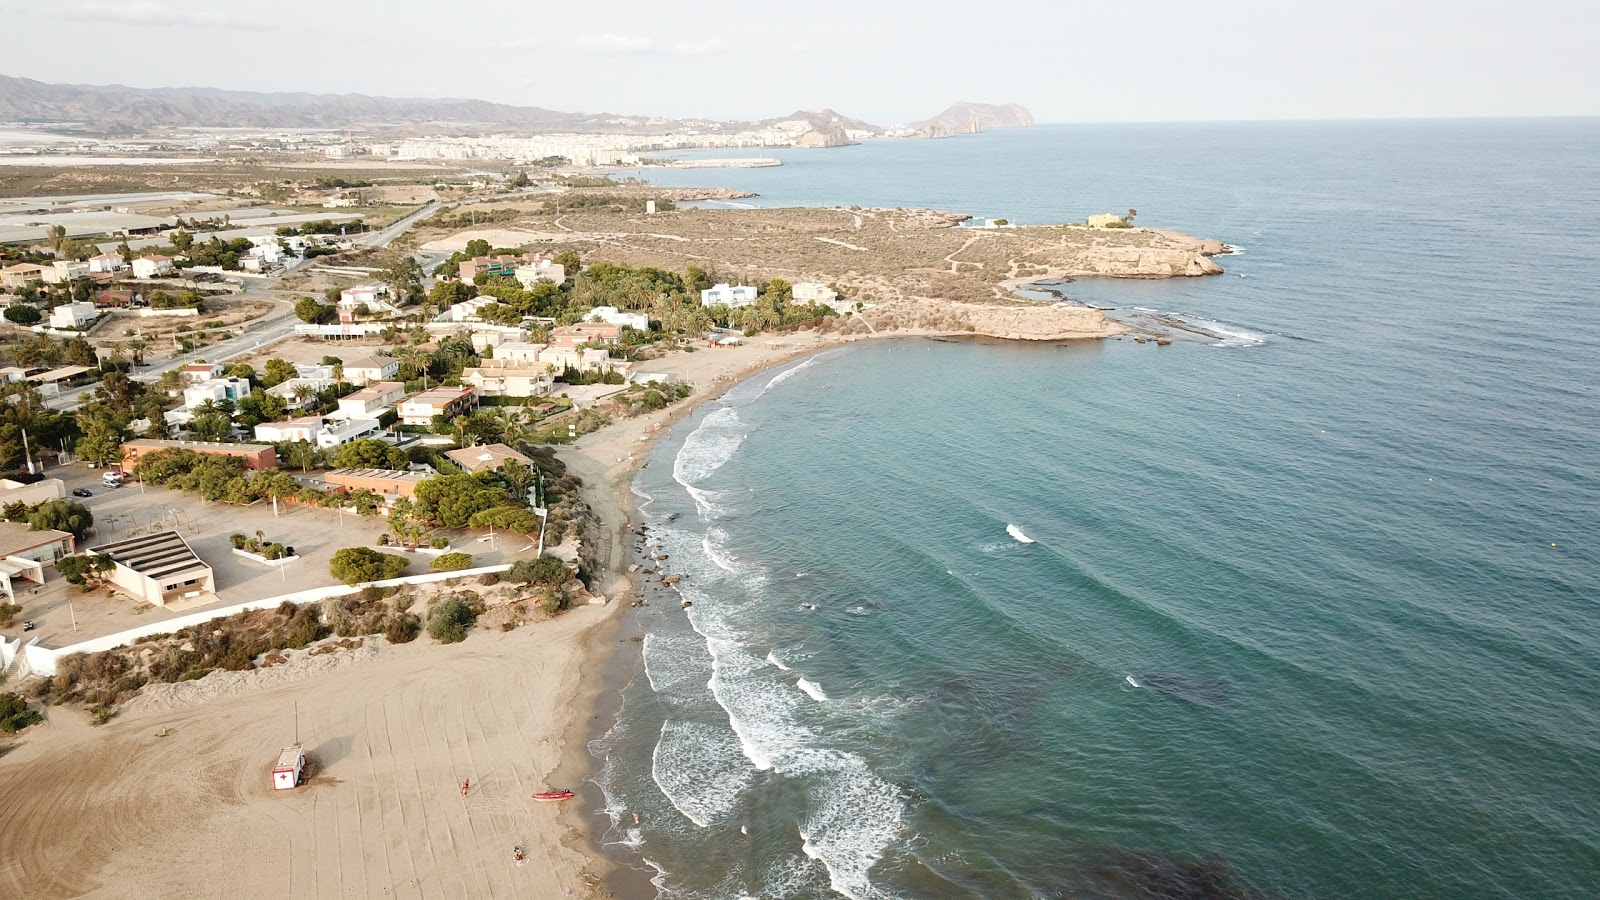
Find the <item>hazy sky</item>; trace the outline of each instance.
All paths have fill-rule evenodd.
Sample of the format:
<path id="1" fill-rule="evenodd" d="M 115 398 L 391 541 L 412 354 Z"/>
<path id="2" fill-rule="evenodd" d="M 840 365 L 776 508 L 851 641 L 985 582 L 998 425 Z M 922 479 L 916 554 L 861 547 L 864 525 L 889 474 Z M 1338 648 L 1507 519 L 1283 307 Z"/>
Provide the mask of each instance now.
<path id="1" fill-rule="evenodd" d="M 220 2 L 213 0 L 0 0 L 0 30 L 7 36 L 0 73 L 57 82 L 473 98 L 567 110 L 754 119 L 822 105 L 882 124 L 923 119 L 957 99 L 1023 103 L 1043 122 L 1600 114 L 1600 4 L 1592 0 L 1263 2 L 1012 0 L 811 0 L 779 4 L 722 0 L 610 0 L 598 4 L 489 0 L 334 0 L 317 4 Z"/>

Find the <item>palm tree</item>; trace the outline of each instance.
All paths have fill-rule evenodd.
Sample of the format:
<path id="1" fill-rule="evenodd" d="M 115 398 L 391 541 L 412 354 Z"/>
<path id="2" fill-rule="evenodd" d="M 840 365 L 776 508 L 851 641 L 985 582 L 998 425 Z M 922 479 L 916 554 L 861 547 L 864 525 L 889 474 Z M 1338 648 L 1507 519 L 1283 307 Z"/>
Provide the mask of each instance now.
<path id="1" fill-rule="evenodd" d="M 136 367 L 144 365 L 144 353 L 149 347 L 149 343 L 142 339 L 136 338 L 126 343 L 126 347 L 132 356 L 133 364 Z"/>
<path id="2" fill-rule="evenodd" d="M 294 386 L 291 393 L 299 406 L 304 407 L 309 399 L 317 395 L 317 391 L 310 383 L 302 381 Z"/>
<path id="3" fill-rule="evenodd" d="M 194 409 L 195 417 L 213 415 L 219 413 L 219 407 L 217 402 L 212 399 L 207 399 L 198 404 Z"/>

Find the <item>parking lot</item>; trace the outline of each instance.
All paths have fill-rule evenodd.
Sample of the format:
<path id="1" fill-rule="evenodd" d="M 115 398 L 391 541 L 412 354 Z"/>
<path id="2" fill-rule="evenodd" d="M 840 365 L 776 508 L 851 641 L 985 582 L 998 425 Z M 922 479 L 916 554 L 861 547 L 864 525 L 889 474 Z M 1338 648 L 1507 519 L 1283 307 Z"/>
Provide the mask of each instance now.
<path id="1" fill-rule="evenodd" d="M 44 645 L 59 646 L 195 611 L 334 584 L 328 568 L 334 551 L 347 546 L 373 546 L 388 527 L 385 519 L 282 504 L 276 516 L 269 500 L 245 507 L 206 502 L 180 492 L 130 482 L 116 489 L 101 485 L 103 471 L 80 463 L 53 468 L 45 474 L 62 479 L 68 490 L 87 489 L 92 496 L 69 498 L 88 507 L 95 517 L 94 531 L 79 546 L 80 551 L 126 538 L 171 528 L 181 534 L 199 557 L 213 568 L 217 591 L 181 607 L 161 608 L 138 602 L 108 588 L 85 593 L 48 568 L 45 586 L 18 586 L 17 601 L 24 611 L 8 634 L 19 635 L 21 620 L 33 620 Z M 235 554 L 228 537 L 236 532 L 254 536 L 259 530 L 263 539 L 291 545 L 299 559 L 278 568 Z M 458 550 L 472 554 L 474 566 L 510 561 L 526 541 L 497 539 L 494 548 L 477 536 L 451 533 Z M 418 553 L 404 575 L 427 572 L 432 558 Z"/>

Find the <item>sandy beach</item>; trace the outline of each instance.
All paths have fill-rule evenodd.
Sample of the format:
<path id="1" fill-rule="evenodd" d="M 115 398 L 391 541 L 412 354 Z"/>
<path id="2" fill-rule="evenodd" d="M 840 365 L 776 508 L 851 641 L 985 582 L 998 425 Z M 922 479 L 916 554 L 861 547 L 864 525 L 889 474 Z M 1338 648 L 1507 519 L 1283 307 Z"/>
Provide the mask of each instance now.
<path id="1" fill-rule="evenodd" d="M 398 647 L 370 637 L 360 647 L 312 656 L 302 650 L 288 665 L 149 688 L 106 724 L 94 727 L 80 709 L 51 707 L 48 720 L 13 743 L 0 770 L 0 895 L 49 897 L 468 896 L 605 897 L 602 879 L 611 866 L 590 844 L 588 814 L 576 804 L 537 804 L 528 795 L 550 787 L 579 787 L 594 765 L 586 747 L 607 661 L 617 649 L 617 614 L 640 587 L 627 572 L 633 536 L 631 479 L 653 443 L 676 420 L 750 375 L 839 342 L 804 334 L 730 348 L 673 353 L 649 367 L 696 385 L 691 397 L 657 415 L 619 421 L 561 452 L 582 481 L 598 523 L 599 591 L 611 600 L 509 632 L 474 631 L 464 643 L 441 646 L 426 638 Z M 301 790 L 274 792 L 268 771 L 279 749 L 294 742 L 297 730 L 317 774 Z M 513 846 L 525 847 L 525 865 L 513 864 Z"/>

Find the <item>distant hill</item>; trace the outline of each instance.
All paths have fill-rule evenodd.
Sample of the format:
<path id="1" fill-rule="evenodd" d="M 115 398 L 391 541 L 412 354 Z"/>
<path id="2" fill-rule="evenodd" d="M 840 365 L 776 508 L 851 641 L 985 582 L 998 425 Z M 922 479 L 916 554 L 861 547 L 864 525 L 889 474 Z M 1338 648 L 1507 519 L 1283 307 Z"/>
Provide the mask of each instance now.
<path id="1" fill-rule="evenodd" d="M 987 129 L 1021 127 L 1032 127 L 1035 123 L 1029 110 L 1017 104 L 986 104 L 961 101 L 954 104 L 936 116 L 914 126 L 916 133 L 923 137 L 936 138 L 959 134 L 975 134 Z"/>
<path id="2" fill-rule="evenodd" d="M 429 122 L 479 123 L 508 126 L 593 131 L 639 130 L 655 119 L 597 114 L 589 115 L 463 99 L 386 98 L 352 94 L 261 93 L 202 88 L 139 89 L 122 86 L 60 85 L 0 75 L 0 120 L 39 123 L 79 123 L 96 130 L 125 133 L 165 127 L 229 127 L 336 128 L 367 124 L 399 125 Z"/>
<path id="3" fill-rule="evenodd" d="M 871 132 L 883 132 L 882 127 L 860 120 L 845 116 L 831 109 L 825 109 L 800 110 L 781 118 L 765 120 L 757 124 L 769 125 L 784 121 L 805 121 L 815 129 L 821 129 L 835 125 L 845 130 Z"/>

